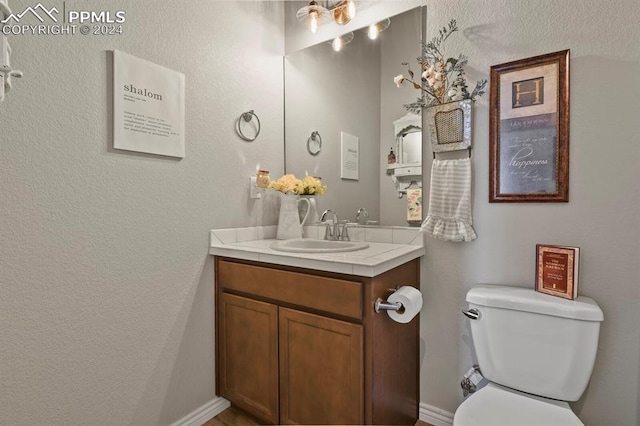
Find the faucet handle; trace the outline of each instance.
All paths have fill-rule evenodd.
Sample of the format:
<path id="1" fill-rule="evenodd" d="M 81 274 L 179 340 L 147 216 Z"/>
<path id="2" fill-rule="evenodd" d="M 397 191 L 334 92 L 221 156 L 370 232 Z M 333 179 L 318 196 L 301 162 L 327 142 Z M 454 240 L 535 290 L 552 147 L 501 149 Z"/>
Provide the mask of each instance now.
<path id="1" fill-rule="evenodd" d="M 351 221 L 347 220 L 341 220 L 340 223 L 342 226 L 341 231 L 340 229 L 339 239 L 343 241 L 350 241 L 350 238 L 348 234 L 348 224 Z"/>
<path id="2" fill-rule="evenodd" d="M 330 222 L 325 222 L 325 233 L 324 240 L 333 240 L 334 238 L 333 234 L 332 225 Z"/>

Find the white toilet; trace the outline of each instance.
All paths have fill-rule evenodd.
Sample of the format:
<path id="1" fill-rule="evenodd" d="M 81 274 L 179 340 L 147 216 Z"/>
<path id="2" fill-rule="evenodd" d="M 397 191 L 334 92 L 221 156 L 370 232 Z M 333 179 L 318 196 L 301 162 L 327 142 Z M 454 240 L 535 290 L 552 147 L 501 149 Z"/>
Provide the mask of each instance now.
<path id="1" fill-rule="evenodd" d="M 464 313 L 471 318 L 471 332 L 478 361 L 482 374 L 491 382 L 473 394 L 456 409 L 453 426 L 543 426 L 584 425 L 571 410 L 567 401 L 575 401 L 580 398 L 590 379 L 596 356 L 600 325 L 603 320 L 603 311 L 591 298 L 579 297 L 573 301 L 543 294 L 530 289 L 495 285 L 477 285 L 469 291 L 466 298 L 470 309 Z"/>

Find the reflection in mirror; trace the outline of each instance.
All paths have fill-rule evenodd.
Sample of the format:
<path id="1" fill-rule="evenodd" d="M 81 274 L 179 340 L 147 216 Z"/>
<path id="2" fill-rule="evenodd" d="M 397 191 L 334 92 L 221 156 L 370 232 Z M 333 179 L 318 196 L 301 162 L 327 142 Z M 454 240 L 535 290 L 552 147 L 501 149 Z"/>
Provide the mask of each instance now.
<path id="1" fill-rule="evenodd" d="M 414 101 L 415 93 L 397 89 L 393 81 L 394 76 L 403 71 L 402 62 L 414 61 L 420 54 L 423 8 L 416 8 L 390 18 L 390 25 L 374 40 L 368 39 L 366 27 L 355 31 L 352 41 L 337 52 L 332 49 L 331 43 L 324 42 L 285 56 L 285 171 L 300 177 L 307 175 L 320 176 L 329 190 L 316 200 L 320 212 L 330 208 L 336 211 L 340 219 L 346 219 L 355 222 L 357 213 L 362 208 L 367 210 L 369 218 L 383 225 L 407 226 L 407 198 L 398 199 L 396 186 L 386 173 L 387 157 L 390 146 L 398 146 L 393 122 L 406 115 L 403 105 Z M 343 165 L 341 141 L 342 132 L 357 138 L 358 180 L 340 178 Z M 400 162 L 420 163 L 422 140 L 419 132 L 407 132 L 403 137 L 403 145 L 397 152 Z M 322 150 L 315 157 L 307 150 L 307 140 L 314 130 L 322 135 Z"/>
<path id="2" fill-rule="evenodd" d="M 314 131 L 308 139 L 307 142 L 307 150 L 310 154 L 314 156 L 319 154 L 321 150 L 322 144 L 322 140 L 320 134 L 316 131 Z"/>
<path id="3" fill-rule="evenodd" d="M 397 159 L 394 163 L 387 166 L 387 173 L 396 187 L 398 199 L 404 197 L 407 193 L 407 188 L 418 189 L 422 187 L 421 181 L 422 175 L 422 123 L 421 116 L 409 113 L 395 122 L 394 123 L 395 132 L 397 144 Z M 412 224 L 416 224 L 416 218 L 412 217 Z M 421 206 L 413 206 L 414 209 L 419 208 L 421 211 Z"/>
<path id="4" fill-rule="evenodd" d="M 405 134 L 402 140 L 403 142 L 401 148 L 401 158 L 403 163 L 411 163 L 420 162 L 422 153 L 421 147 L 422 143 L 422 132 L 418 131 Z"/>
<path id="5" fill-rule="evenodd" d="M 398 162 L 403 164 L 416 163 L 421 163 L 422 151 L 422 140 L 421 117 L 413 114 L 406 114 L 408 115 L 393 123 L 396 129 L 396 133 L 398 157 Z"/>

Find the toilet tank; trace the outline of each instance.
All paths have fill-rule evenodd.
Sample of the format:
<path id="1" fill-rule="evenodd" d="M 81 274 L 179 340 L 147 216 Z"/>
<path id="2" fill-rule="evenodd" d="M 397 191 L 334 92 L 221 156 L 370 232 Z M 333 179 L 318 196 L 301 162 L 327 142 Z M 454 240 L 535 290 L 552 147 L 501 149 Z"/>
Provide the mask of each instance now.
<path id="1" fill-rule="evenodd" d="M 594 365 L 598 343 L 600 324 L 603 319 L 602 311 L 595 301 L 586 297 L 579 297 L 574 301 L 540 293 L 526 288 L 491 285 L 477 285 L 469 291 L 466 298 L 470 308 L 479 311 L 478 319 L 470 321 L 473 341 L 479 365 L 484 376 L 493 382 L 532 394 L 565 401 L 575 401 L 579 399 L 587 386 Z"/>

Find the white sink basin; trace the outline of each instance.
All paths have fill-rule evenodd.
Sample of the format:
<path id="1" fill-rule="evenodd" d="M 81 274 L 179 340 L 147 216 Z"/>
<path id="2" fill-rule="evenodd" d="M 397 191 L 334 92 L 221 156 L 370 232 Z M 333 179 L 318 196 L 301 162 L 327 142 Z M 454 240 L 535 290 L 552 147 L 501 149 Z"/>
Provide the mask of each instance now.
<path id="1" fill-rule="evenodd" d="M 361 242 L 339 241 L 322 240 L 307 238 L 298 238 L 296 239 L 282 240 L 272 243 L 270 248 L 274 250 L 287 252 L 310 253 L 325 253 L 344 252 L 361 250 L 369 247 L 369 243 Z"/>

